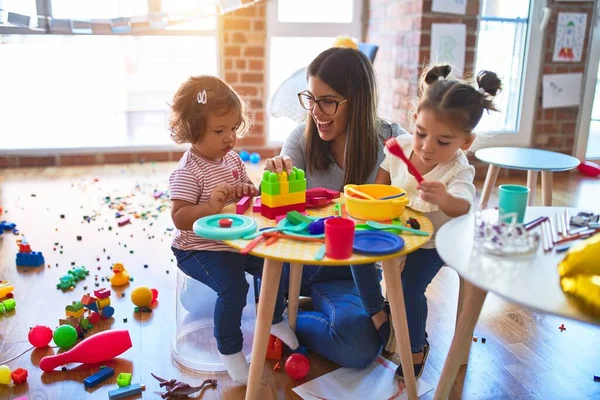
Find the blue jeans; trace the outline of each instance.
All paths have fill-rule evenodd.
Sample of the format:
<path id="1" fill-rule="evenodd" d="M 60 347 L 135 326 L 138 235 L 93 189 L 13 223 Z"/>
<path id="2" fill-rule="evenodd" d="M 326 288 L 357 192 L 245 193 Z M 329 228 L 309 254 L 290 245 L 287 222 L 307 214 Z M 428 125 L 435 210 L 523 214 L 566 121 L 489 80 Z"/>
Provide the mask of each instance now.
<path id="1" fill-rule="evenodd" d="M 296 334 L 300 343 L 324 357 L 344 367 L 353 368 L 365 368 L 373 362 L 381 351 L 381 342 L 368 313 L 364 310 L 349 267 L 325 267 L 305 265 L 303 271 L 301 290 L 301 295 L 311 297 L 314 311 L 298 311 Z M 289 272 L 289 264 L 284 264 L 286 276 Z"/>
<path id="2" fill-rule="evenodd" d="M 241 329 L 241 321 L 243 309 L 246 304 L 246 299 L 249 286 L 245 276 L 245 272 L 260 277 L 262 273 L 263 259 L 250 255 L 221 251 L 188 251 L 172 248 L 174 254 L 177 259 L 178 267 L 187 275 L 207 285 L 217 293 L 217 298 L 214 311 L 214 336 L 217 342 L 219 353 L 226 355 L 234 354 L 241 351 L 243 347 L 243 337 Z M 276 301 L 273 324 L 283 321 L 285 302 L 283 294 L 283 285 L 280 285 Z"/>
<path id="3" fill-rule="evenodd" d="M 426 342 L 426 325 L 428 310 L 425 292 L 427 287 L 444 264 L 436 249 L 420 249 L 408 255 L 402 275 L 402 284 L 404 295 L 411 348 L 413 353 L 419 353 L 423 348 Z M 384 308 L 384 299 L 381 293 L 380 279 L 374 266 L 359 265 L 350 267 L 364 308 L 369 315 L 373 315 Z"/>

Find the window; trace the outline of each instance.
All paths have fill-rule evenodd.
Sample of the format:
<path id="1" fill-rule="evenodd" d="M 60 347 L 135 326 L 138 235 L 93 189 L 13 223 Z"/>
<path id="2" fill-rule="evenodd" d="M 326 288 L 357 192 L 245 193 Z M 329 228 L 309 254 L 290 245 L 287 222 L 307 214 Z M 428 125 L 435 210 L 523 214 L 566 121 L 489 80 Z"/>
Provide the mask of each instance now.
<path id="1" fill-rule="evenodd" d="M 296 93 L 306 88 L 306 74 L 304 69 L 321 52 L 331 46 L 337 36 L 346 35 L 356 39 L 360 38 L 362 1 L 358 0 L 280 0 L 268 2 L 269 68 L 269 101 L 267 107 L 269 114 L 269 141 L 281 143 L 298 124 L 307 112 L 299 106 Z"/>
<path id="2" fill-rule="evenodd" d="M 174 147 L 167 130 L 169 105 L 174 93 L 182 82 L 191 75 L 218 74 L 217 56 L 216 17 L 212 16 L 158 29 L 125 35 L 102 34 L 43 34 L 46 32 L 28 32 L 38 34 L 13 34 L 9 28 L 0 24 L 0 75 L 2 81 L 2 92 L 10 95 L 0 96 L 0 150 L 14 150 L 20 152 L 32 149 L 53 149 L 53 153 L 74 148 L 98 149 L 103 148 L 141 148 Z M 53 19 L 101 20 L 147 15 L 153 0 L 53 0 L 51 6 Z M 181 2 L 162 0 L 162 12 L 182 11 Z M 187 10 L 197 10 L 189 0 Z M 36 14 L 35 1 L 32 15 Z M 173 10 L 175 2 L 178 10 Z"/>
<path id="3" fill-rule="evenodd" d="M 540 27 L 542 18 L 544 1 L 540 0 L 519 1 L 481 0 L 481 13 L 476 52 L 475 73 L 484 69 L 496 72 L 502 80 L 503 90 L 494 100 L 501 112 L 485 113 L 476 131 L 492 133 L 511 133 L 514 135 L 498 135 L 489 139 L 486 144 L 530 145 L 531 135 L 541 54 L 542 33 Z"/>

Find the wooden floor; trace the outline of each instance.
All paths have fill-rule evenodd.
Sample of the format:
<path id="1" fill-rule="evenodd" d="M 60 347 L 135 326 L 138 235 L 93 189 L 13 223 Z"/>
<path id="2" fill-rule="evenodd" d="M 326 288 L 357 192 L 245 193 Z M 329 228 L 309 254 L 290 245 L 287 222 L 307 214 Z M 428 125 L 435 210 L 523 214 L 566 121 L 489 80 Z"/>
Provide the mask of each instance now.
<path id="1" fill-rule="evenodd" d="M 15 286 L 16 314 L 0 316 L 0 363 L 28 349 L 27 334 L 30 326 L 41 324 L 55 328 L 64 314 L 64 306 L 95 288 L 93 275 L 108 276 L 112 262 L 122 262 L 135 280 L 128 288 L 114 290 L 111 299 L 116 311 L 114 317 L 95 329 L 130 329 L 134 347 L 115 360 L 105 363 L 119 372 L 133 372 L 133 381 L 147 385 L 143 398 L 157 398 L 162 391 L 149 373 L 197 384 L 207 378 L 218 378 L 219 388 L 204 391 L 203 399 L 243 399 L 244 387 L 233 385 L 226 374 L 199 374 L 179 367 L 171 357 L 170 344 L 175 332 L 175 298 L 176 268 L 170 249 L 171 223 L 168 209 L 149 220 L 134 220 L 130 226 L 117 227 L 114 212 L 105 202 L 105 196 L 136 196 L 130 199 L 132 209 L 143 211 L 156 208 L 160 203 L 152 198 L 152 189 L 167 190 L 167 177 L 174 163 L 160 163 L 119 166 L 6 170 L 0 171 L 0 204 L 7 212 L 2 218 L 16 223 L 35 251 L 43 251 L 47 267 L 30 270 L 15 267 L 16 238 L 11 232 L 0 236 L 0 279 L 9 280 Z M 452 399 L 600 399 L 600 382 L 593 382 L 593 374 L 600 374 L 600 328 L 527 311 L 489 295 L 474 334 L 487 339 L 486 343 L 473 343 L 468 366 L 462 369 L 453 390 Z M 33 351 L 7 363 L 13 370 L 21 366 L 29 371 L 28 384 L 12 388 L 0 385 L 0 399 L 11 399 L 26 394 L 31 399 L 106 399 L 108 391 L 116 388 L 116 376 L 94 390 L 86 391 L 82 380 L 96 371 L 98 366 L 70 366 L 68 371 L 43 374 L 37 366 L 40 358 L 57 350 L 46 349 Z M 423 379 L 434 385 L 438 379 L 452 338 L 455 318 L 458 280 L 456 272 L 444 267 L 428 290 L 429 306 L 428 332 L 432 348 Z M 568 205 L 599 212 L 600 181 L 574 174 L 563 174 L 555 178 L 554 205 Z M 299 383 L 293 382 L 281 371 L 273 372 L 273 361 L 268 361 L 265 368 L 262 399 L 297 399 L 291 389 Z M 146 285 L 160 289 L 159 305 L 152 314 L 135 315 L 128 295 L 135 285 Z M 72 264 L 86 266 L 92 274 L 71 292 L 62 292 L 54 287 Z M 336 368 L 334 364 L 311 353 L 312 369 L 307 379 L 312 379 Z M 91 223 L 83 222 L 83 217 L 97 214 Z M 260 176 L 260 166 L 251 170 L 254 178 Z M 567 329 L 561 333 L 557 327 L 563 323 Z M 433 398 L 431 392 L 422 398 Z"/>

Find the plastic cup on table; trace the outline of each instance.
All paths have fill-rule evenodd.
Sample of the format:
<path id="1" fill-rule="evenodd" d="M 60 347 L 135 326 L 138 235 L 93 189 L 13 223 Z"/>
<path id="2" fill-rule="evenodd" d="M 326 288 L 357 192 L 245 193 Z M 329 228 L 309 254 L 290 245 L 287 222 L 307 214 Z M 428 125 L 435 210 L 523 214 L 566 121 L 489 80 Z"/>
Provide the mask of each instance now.
<path id="1" fill-rule="evenodd" d="M 355 228 L 355 224 L 351 219 L 339 218 L 330 218 L 325 220 L 325 252 L 328 257 L 334 259 L 347 259 L 351 257 L 353 252 L 353 245 Z"/>
<path id="2" fill-rule="evenodd" d="M 527 205 L 530 189 L 524 186 L 518 185 L 499 185 L 499 212 L 501 220 L 506 219 L 502 217 L 507 214 L 516 214 L 518 224 L 523 222 Z"/>

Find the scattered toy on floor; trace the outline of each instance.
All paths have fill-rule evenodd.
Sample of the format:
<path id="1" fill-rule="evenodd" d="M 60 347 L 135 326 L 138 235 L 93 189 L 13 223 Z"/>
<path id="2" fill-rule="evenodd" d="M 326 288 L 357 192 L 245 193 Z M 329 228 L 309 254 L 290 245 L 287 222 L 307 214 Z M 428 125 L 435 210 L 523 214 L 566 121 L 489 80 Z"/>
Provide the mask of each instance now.
<path id="1" fill-rule="evenodd" d="M 114 273 L 110 279 L 111 285 L 114 286 L 123 286 L 128 284 L 130 280 L 129 274 L 121 263 L 115 263 L 112 269 Z"/>
<path id="2" fill-rule="evenodd" d="M 559 330 L 562 332 L 567 329 L 566 328 L 564 325 L 564 324 L 562 324 L 559 326 Z"/>
<path id="3" fill-rule="evenodd" d="M 159 387 L 165 387 L 168 389 L 166 393 L 161 394 L 161 398 L 166 399 L 170 397 L 179 398 L 183 398 L 187 397 L 192 394 L 199 392 L 207 386 L 217 386 L 217 379 L 206 379 L 200 386 L 194 387 L 186 383 L 178 381 L 174 379 L 167 380 L 159 377 L 151 373 L 152 376 L 160 382 Z"/>
<path id="4" fill-rule="evenodd" d="M 47 347 L 51 340 L 52 340 L 53 334 L 52 330 L 47 326 L 39 325 L 30 328 L 28 335 L 28 339 L 30 343 L 33 346 L 37 348 L 42 348 Z"/>
<path id="5" fill-rule="evenodd" d="M 292 379 L 299 380 L 305 378 L 308 373 L 310 369 L 310 363 L 308 359 L 304 354 L 298 353 L 294 353 L 288 357 L 285 363 L 285 370 L 288 376 Z"/>

